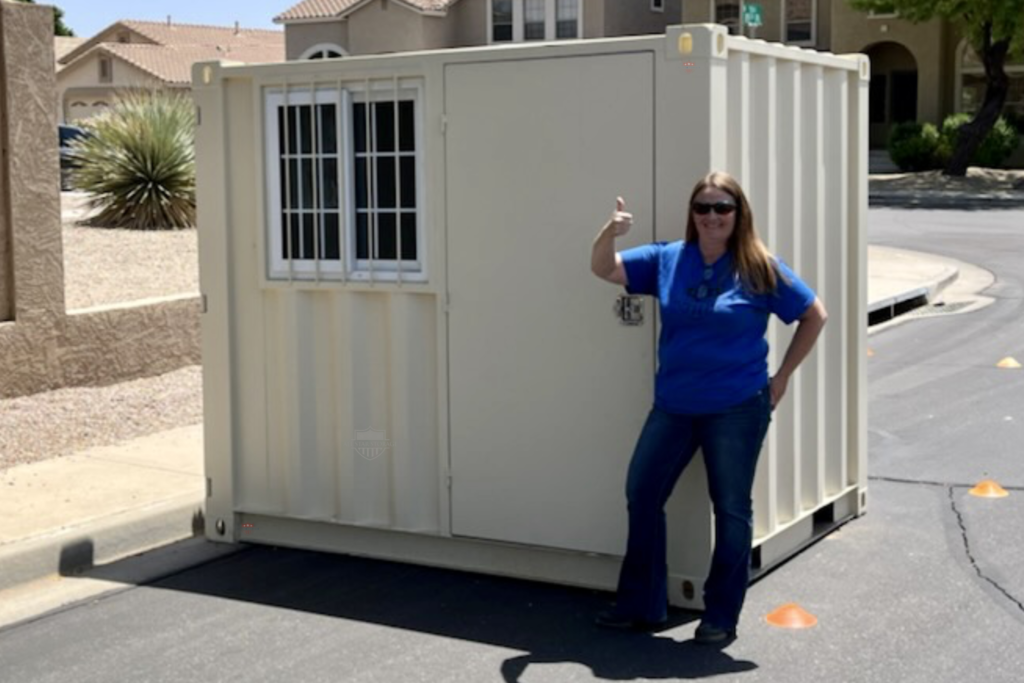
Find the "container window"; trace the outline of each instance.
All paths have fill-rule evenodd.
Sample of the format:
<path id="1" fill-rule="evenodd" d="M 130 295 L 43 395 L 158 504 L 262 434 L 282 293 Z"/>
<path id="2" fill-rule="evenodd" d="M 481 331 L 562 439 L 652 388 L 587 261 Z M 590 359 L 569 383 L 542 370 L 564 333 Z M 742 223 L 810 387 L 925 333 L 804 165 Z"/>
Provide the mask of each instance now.
<path id="1" fill-rule="evenodd" d="M 415 240 L 400 239 L 398 225 L 416 225 L 417 205 L 417 153 L 415 145 L 414 101 L 404 100 L 397 103 L 392 101 L 356 102 L 352 104 L 353 140 L 355 179 L 354 206 L 359 235 L 356 258 L 368 268 L 371 260 L 378 266 L 397 262 L 400 241 L 402 260 L 412 267 L 418 259 Z"/>
<path id="2" fill-rule="evenodd" d="M 317 89 L 314 97 L 309 90 L 270 91 L 267 95 L 267 148 L 268 228 L 267 250 L 270 279 L 331 279 L 422 280 L 423 270 L 419 247 L 421 165 L 417 131 L 418 89 L 400 90 L 400 96 L 374 89 L 368 98 L 364 89 Z"/>

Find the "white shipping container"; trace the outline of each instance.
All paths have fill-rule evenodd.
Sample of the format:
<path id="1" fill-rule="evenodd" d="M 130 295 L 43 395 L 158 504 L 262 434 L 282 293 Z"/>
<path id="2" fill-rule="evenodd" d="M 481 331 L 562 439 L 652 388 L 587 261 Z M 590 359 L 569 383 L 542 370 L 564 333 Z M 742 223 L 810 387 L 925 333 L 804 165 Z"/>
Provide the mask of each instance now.
<path id="1" fill-rule="evenodd" d="M 689 189 L 710 169 L 728 170 L 746 187 L 762 238 L 820 293 L 831 320 L 774 418 L 755 481 L 755 573 L 762 572 L 866 508 L 866 261 L 868 60 L 862 55 L 838 56 L 729 36 L 721 25 L 671 27 L 666 35 L 436 51 L 267 65 L 197 64 L 193 89 L 200 113 L 197 147 L 204 370 L 208 537 L 216 541 L 265 543 L 348 553 L 613 589 L 626 536 L 625 473 L 632 449 L 652 401 L 658 325 L 654 302 L 628 298 L 589 271 L 590 243 L 621 194 L 635 216 L 634 228 L 618 247 L 683 238 Z M 698 608 L 714 539 L 702 463 L 698 457 L 680 480 L 669 506 L 670 592 L 674 604 Z M 773 322 L 769 329 L 774 368 L 792 330 Z M 621 303 L 643 306 L 643 320 L 624 325 Z"/>

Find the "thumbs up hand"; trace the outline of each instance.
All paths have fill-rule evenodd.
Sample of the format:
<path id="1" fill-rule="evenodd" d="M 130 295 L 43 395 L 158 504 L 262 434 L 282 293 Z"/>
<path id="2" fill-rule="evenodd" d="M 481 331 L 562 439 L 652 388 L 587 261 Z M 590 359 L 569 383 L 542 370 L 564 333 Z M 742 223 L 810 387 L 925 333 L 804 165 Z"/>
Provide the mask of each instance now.
<path id="1" fill-rule="evenodd" d="M 625 211 L 625 200 L 621 197 L 617 197 L 616 202 L 616 208 L 611 217 L 610 222 L 614 228 L 615 236 L 617 237 L 625 235 L 631 229 L 633 217 L 631 213 Z"/>

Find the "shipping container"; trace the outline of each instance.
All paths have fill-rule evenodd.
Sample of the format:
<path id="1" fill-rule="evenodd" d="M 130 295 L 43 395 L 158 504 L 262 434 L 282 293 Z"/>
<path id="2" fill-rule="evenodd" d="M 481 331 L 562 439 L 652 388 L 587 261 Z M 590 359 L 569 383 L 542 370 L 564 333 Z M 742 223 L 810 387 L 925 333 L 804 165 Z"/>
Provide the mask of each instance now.
<path id="1" fill-rule="evenodd" d="M 792 383 L 765 442 L 755 486 L 755 575 L 775 565 L 866 508 L 866 261 L 868 60 L 862 55 L 839 56 L 732 36 L 721 25 L 672 26 L 665 35 L 461 49 L 263 65 L 197 64 L 192 75 L 200 119 L 197 143 L 208 537 L 216 541 L 261 543 L 338 552 L 608 589 L 614 588 L 626 536 L 624 484 L 627 462 L 652 401 L 658 326 L 657 305 L 595 278 L 589 268 L 591 242 L 622 195 L 636 221 L 618 248 L 683 238 L 689 190 L 709 169 L 727 170 L 745 186 L 763 239 L 817 291 L 831 313 L 826 331 Z M 669 504 L 671 601 L 698 609 L 713 542 L 713 520 L 699 457 L 682 477 Z M 793 329 L 771 323 L 772 367 L 776 367 Z"/>

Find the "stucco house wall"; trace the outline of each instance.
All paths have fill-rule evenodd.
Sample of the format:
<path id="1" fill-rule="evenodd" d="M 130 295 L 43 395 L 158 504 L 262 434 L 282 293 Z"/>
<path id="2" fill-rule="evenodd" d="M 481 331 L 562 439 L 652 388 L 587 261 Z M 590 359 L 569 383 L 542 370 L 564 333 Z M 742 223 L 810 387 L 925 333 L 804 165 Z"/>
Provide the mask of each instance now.
<path id="1" fill-rule="evenodd" d="M 346 52 L 350 52 L 348 22 L 344 20 L 325 20 L 321 21 L 292 24 L 288 26 L 285 32 L 286 57 L 288 61 L 302 59 L 307 51 L 316 45 L 334 45 L 340 47 Z"/>
<path id="2" fill-rule="evenodd" d="M 0 163 L 0 205 L 6 208 L 0 212 L 0 397 L 12 397 L 66 386 L 111 383 L 167 372 L 200 361 L 199 332 L 200 299 L 189 295 L 151 302 L 94 308 L 66 315 L 57 143 L 56 75 L 54 67 L 52 7 L 0 1 L 0 141 L 6 152 Z"/>
<path id="3" fill-rule="evenodd" d="M 340 19 L 333 18 L 295 20 L 285 24 L 287 60 L 301 59 L 312 46 L 323 44 L 336 44 L 352 54 L 370 54 L 414 50 L 487 45 L 491 41 L 488 32 L 491 0 L 462 0 L 449 6 L 445 14 L 439 16 L 424 14 L 395 2 L 373 2 L 363 4 Z M 668 25 L 679 23 L 683 7 L 682 0 L 665 0 L 663 11 L 652 11 L 651 0 L 581 0 L 582 27 L 581 37 L 590 38 L 659 33 Z"/>
<path id="4" fill-rule="evenodd" d="M 947 73 L 943 66 L 948 60 L 948 53 L 956 47 L 947 44 L 948 38 L 942 24 L 938 21 L 916 24 L 895 18 L 872 18 L 847 6 L 845 2 L 834 2 L 832 9 L 832 51 L 839 54 L 851 52 L 868 52 L 873 46 L 889 42 L 896 43 L 906 48 L 914 58 L 918 75 L 918 87 L 917 110 L 919 120 L 937 122 L 943 117 L 943 92 L 952 87 L 953 73 Z M 878 65 L 873 63 L 873 74 L 880 73 Z"/>
<path id="5" fill-rule="evenodd" d="M 605 0 L 598 2 L 583 0 L 584 21 L 587 21 L 587 14 L 600 7 L 604 9 L 600 24 L 594 25 L 595 33 L 584 32 L 584 37 L 617 36 L 650 34 L 663 32 L 666 26 L 679 23 L 682 11 L 682 0 L 664 0 L 664 11 L 652 11 L 651 0 Z"/>
<path id="6" fill-rule="evenodd" d="M 353 54 L 383 53 L 410 50 L 433 49 L 448 47 L 455 36 L 451 24 L 441 17 L 427 16 L 391 2 L 381 3 L 369 3 L 348 16 L 349 44 Z"/>

